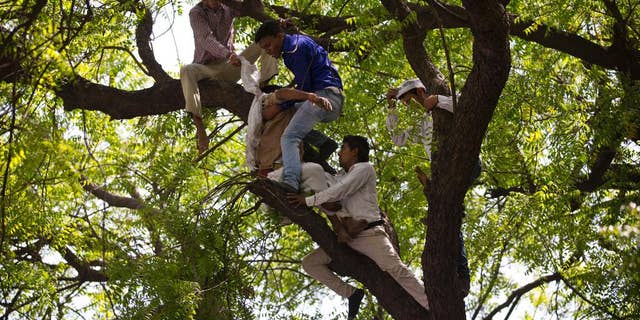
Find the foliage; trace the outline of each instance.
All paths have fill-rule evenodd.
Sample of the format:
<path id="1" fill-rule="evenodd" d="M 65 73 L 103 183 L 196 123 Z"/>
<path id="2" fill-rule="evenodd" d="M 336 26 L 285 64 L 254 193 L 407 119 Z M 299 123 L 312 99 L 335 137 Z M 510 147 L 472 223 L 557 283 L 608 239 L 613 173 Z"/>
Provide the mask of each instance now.
<path id="1" fill-rule="evenodd" d="M 259 200 L 243 188 L 250 177 L 244 174 L 242 133 L 232 134 L 242 121 L 221 109 L 204 110 L 207 127 L 217 132 L 211 143 L 224 142 L 202 161 L 195 162 L 194 127 L 181 112 L 116 121 L 99 112 L 81 110 L 65 111 L 55 92 L 58 86 L 76 75 L 117 88 L 134 91 L 153 83 L 137 65 L 135 28 L 143 13 L 131 9 L 135 1 L 25 1 L 1 2 L 3 55 L 22 62 L 22 80 L 0 82 L 0 152 L 2 156 L 2 231 L 0 281 L 0 312 L 9 319 L 69 318 L 178 319 L 319 319 L 331 292 L 302 273 L 299 262 L 315 245 L 298 226 L 278 227 L 279 215 L 256 205 Z M 640 240 L 638 119 L 640 115 L 640 84 L 622 72 L 585 63 L 566 53 L 513 36 L 511 73 L 483 142 L 481 154 L 483 173 L 466 197 L 463 229 L 472 273 L 472 291 L 466 301 L 469 318 L 484 317 L 517 288 L 544 275 L 560 271 L 564 279 L 529 292 L 515 311 L 523 316 L 591 319 L 640 317 Z M 347 133 L 368 136 L 378 177 L 378 196 L 383 210 L 389 214 L 399 235 L 402 259 L 419 274 L 426 229 L 422 222 L 428 206 L 413 167 L 430 168 L 422 145 L 393 146 L 385 129 L 385 91 L 416 74 L 406 61 L 398 31 L 401 27 L 377 1 L 297 1 L 268 2 L 308 14 L 348 17 L 355 28 L 334 36 L 339 47 L 356 49 L 330 53 L 344 80 L 347 100 L 344 118 L 319 128 L 337 140 Z M 603 2 L 577 1 L 511 1 L 507 9 L 524 20 L 535 20 L 530 33 L 542 24 L 574 33 L 598 44 L 610 45 L 615 22 Z M 472 38 L 469 29 L 445 29 L 445 37 L 459 90 L 471 70 Z M 592 190 L 581 187 L 602 149 L 616 150 L 604 183 Z M 638 1 L 619 3 L 620 14 L 627 19 L 630 41 L 638 50 Z M 438 69 L 447 70 L 444 48 L 438 31 L 429 32 L 424 46 Z M 164 8 L 178 8 L 184 15 L 193 2 L 153 1 L 146 4 L 155 15 Z M 237 22 L 238 41 L 249 41 L 256 21 L 244 17 Z M 98 189 L 127 198 L 135 207 L 118 206 L 90 191 Z M 362 318 L 384 314 L 369 295 Z M 284 69 L 275 81 L 284 85 L 292 78 Z M 343 308 L 323 313 L 334 320 L 343 316 Z M 404 121 L 411 122 L 420 113 L 404 109 Z M 43 9 L 30 20 L 30 15 L 41 4 Z M 303 32 L 318 32 L 309 26 Z"/>

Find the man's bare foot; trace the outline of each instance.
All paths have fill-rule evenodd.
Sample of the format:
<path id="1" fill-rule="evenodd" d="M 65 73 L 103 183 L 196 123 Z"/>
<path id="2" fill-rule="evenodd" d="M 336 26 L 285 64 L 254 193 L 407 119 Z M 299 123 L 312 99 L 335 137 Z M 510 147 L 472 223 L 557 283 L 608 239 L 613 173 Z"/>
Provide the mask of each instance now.
<path id="1" fill-rule="evenodd" d="M 197 146 L 199 153 L 200 154 L 204 153 L 208 148 L 209 140 L 207 136 L 205 135 L 198 135 L 197 140 Z"/>

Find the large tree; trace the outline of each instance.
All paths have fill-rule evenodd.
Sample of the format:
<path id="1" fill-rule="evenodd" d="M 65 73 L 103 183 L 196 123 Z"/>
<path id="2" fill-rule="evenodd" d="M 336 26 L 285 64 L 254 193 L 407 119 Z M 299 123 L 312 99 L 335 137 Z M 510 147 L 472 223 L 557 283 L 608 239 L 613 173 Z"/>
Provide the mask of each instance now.
<path id="1" fill-rule="evenodd" d="M 427 313 L 370 260 L 339 244 L 325 220 L 311 211 L 288 206 L 279 190 L 244 173 L 241 136 L 252 97 L 237 84 L 214 81 L 200 82 L 213 147 L 202 157 L 196 157 L 193 129 L 181 110 L 184 102 L 176 72 L 158 65 L 152 44 L 154 21 L 167 12 L 180 14 L 194 3 L 173 2 L 33 0 L 0 3 L 0 71 L 2 152 L 0 309 L 3 318 L 104 317 L 200 318 L 307 317 L 316 312 L 299 306 L 324 297 L 309 289 L 319 285 L 300 273 L 299 261 L 316 243 L 331 255 L 335 271 L 360 281 L 379 302 L 368 304 L 363 313 L 383 317 L 386 311 L 394 319 L 492 317 L 501 312 L 509 318 L 525 295 L 531 299 L 518 313 L 544 312 L 559 317 L 631 318 L 640 316 L 639 217 L 637 207 L 640 178 L 638 147 L 640 111 L 640 34 L 637 1 L 465 1 L 461 3 L 384 1 L 292 1 L 272 2 L 224 0 L 245 16 L 237 22 L 238 40 L 248 42 L 257 23 L 270 18 L 286 18 L 328 48 L 343 77 L 347 99 L 344 118 L 321 128 L 337 139 L 348 132 L 366 135 L 372 142 L 381 205 L 389 214 L 399 235 L 402 257 L 423 274 L 432 312 Z M 457 96 L 454 115 L 435 110 L 434 152 L 429 162 L 420 145 L 397 149 L 390 142 L 384 126 L 384 91 L 403 79 L 418 76 L 431 92 Z M 456 281 L 457 234 L 462 227 L 472 268 L 472 292 L 465 305 Z M 291 218 L 297 226 L 278 228 L 276 213 L 259 209 L 262 201 Z M 471 182 L 471 172 L 479 154 L 485 170 L 478 182 Z M 418 109 L 402 109 L 407 124 L 420 115 Z M 428 176 L 412 173 L 415 166 L 428 167 Z M 285 84 L 290 77 L 284 69 L 275 81 Z"/>

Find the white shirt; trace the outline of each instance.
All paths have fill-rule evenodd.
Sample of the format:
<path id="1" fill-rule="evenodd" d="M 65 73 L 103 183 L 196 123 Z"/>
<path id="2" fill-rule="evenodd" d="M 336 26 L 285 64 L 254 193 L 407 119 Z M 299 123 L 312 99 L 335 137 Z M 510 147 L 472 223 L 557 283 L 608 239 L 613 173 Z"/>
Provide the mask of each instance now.
<path id="1" fill-rule="evenodd" d="M 391 136 L 393 143 L 398 146 L 403 146 L 409 140 L 418 143 L 422 143 L 425 149 L 427 156 L 430 157 L 431 153 L 431 145 L 433 129 L 433 125 L 430 112 L 426 112 L 422 118 L 418 120 L 416 126 L 405 129 L 398 129 L 399 117 L 398 111 L 394 108 L 389 111 L 386 121 L 386 126 Z M 452 97 L 446 96 L 438 95 L 438 102 L 435 107 L 443 109 L 453 113 L 453 102 Z"/>
<path id="2" fill-rule="evenodd" d="M 338 215 L 351 217 L 355 219 L 362 219 L 371 222 L 380 220 L 380 215 L 377 201 L 376 186 L 376 173 L 371 163 L 367 162 L 360 162 L 353 165 L 346 174 L 340 174 L 335 177 L 336 181 L 328 188 L 311 196 L 305 198 L 307 206 L 316 206 L 328 202 L 341 201 L 343 209 L 338 212 Z"/>

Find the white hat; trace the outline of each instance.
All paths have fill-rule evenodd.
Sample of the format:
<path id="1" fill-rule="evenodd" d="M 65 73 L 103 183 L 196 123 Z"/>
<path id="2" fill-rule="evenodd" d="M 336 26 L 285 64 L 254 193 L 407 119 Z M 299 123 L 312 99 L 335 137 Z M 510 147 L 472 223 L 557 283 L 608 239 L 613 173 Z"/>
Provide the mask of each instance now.
<path id="1" fill-rule="evenodd" d="M 426 89 L 425 87 L 420 80 L 416 78 L 417 79 L 412 79 L 404 81 L 400 86 L 398 89 L 398 94 L 397 92 L 396 98 L 400 98 L 403 95 L 412 90 L 417 88 L 421 88 Z"/>

